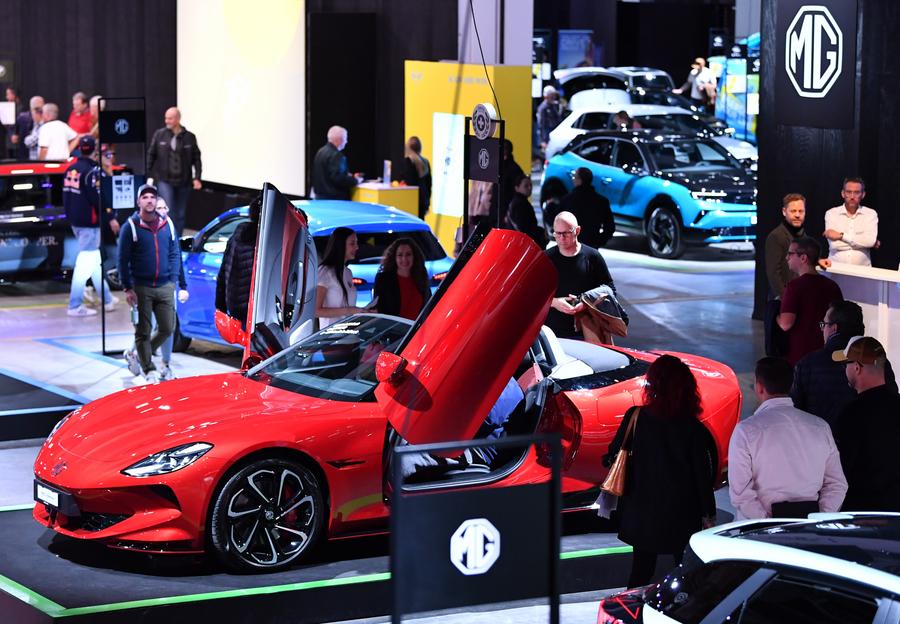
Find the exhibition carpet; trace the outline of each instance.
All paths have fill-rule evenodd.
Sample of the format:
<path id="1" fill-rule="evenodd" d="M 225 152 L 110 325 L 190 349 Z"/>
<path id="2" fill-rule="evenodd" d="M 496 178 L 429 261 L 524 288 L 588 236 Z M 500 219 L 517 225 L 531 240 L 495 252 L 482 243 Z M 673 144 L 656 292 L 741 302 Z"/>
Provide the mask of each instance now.
<path id="1" fill-rule="evenodd" d="M 0 610 L 15 622 L 104 622 L 183 621 L 214 617 L 230 622 L 290 621 L 295 622 L 320 622 L 389 615 L 391 594 L 387 536 L 343 540 L 326 544 L 309 563 L 280 573 L 255 575 L 228 574 L 205 558 L 178 556 L 153 556 L 113 550 L 60 536 L 38 525 L 32 518 L 30 506 L 0 509 Z M 631 548 L 614 542 L 608 534 L 564 536 L 560 566 L 562 594 L 623 586 L 629 569 Z"/>
<path id="2" fill-rule="evenodd" d="M 62 416 L 87 402 L 85 398 L 49 384 L 42 383 L 11 371 L 0 369 L 0 427 L 0 441 L 27 439 L 47 436 L 52 427 Z"/>

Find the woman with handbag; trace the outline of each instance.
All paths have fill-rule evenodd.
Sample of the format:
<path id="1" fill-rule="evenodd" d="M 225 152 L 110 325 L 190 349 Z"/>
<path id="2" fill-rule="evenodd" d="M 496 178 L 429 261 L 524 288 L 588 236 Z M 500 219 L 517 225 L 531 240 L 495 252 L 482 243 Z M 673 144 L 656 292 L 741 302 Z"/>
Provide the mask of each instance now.
<path id="1" fill-rule="evenodd" d="M 675 356 L 663 355 L 653 362 L 647 371 L 644 392 L 644 405 L 628 409 L 604 460 L 604 465 L 611 466 L 622 449 L 627 455 L 623 492 L 618 501 L 619 539 L 633 546 L 632 567 L 628 583 L 628 588 L 646 585 L 653 579 L 658 554 L 671 554 L 679 564 L 690 536 L 696 531 L 713 525 L 716 511 L 713 489 L 713 469 L 708 448 L 710 435 L 698 418 L 701 411 L 701 401 L 694 376 L 688 367 Z M 611 478 L 603 486 L 608 492 L 614 485 Z M 625 455 L 616 462 L 620 469 Z"/>

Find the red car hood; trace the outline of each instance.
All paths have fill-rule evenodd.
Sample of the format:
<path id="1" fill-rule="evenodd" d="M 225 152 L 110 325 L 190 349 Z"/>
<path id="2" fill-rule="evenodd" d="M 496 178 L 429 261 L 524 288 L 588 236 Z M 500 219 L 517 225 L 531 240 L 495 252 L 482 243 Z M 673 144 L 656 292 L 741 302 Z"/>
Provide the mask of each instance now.
<path id="1" fill-rule="evenodd" d="M 150 454 L 191 441 L 206 441 L 214 444 L 223 431 L 239 427 L 248 437 L 253 428 L 246 419 L 258 420 L 262 414 L 296 413 L 298 409 L 334 408 L 329 402 L 299 395 L 249 380 L 236 372 L 170 381 L 156 385 L 147 385 L 118 392 L 92 402 L 76 411 L 48 440 L 75 455 L 102 462 L 122 462 L 133 457 L 136 461 Z"/>

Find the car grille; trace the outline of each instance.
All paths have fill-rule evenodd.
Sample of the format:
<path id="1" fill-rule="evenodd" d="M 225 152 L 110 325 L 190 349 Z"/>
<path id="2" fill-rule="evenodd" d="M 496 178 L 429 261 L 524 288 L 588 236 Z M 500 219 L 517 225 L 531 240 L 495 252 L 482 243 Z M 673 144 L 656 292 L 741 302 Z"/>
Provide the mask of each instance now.
<path id="1" fill-rule="evenodd" d="M 745 191 L 736 191 L 728 192 L 726 196 L 722 201 L 727 203 L 751 205 L 755 205 L 755 195 L 753 191 Z"/>
<path id="2" fill-rule="evenodd" d="M 104 513 L 82 512 L 80 519 L 80 529 L 91 532 L 97 532 L 108 528 L 130 517 L 132 514 L 114 514 Z"/>

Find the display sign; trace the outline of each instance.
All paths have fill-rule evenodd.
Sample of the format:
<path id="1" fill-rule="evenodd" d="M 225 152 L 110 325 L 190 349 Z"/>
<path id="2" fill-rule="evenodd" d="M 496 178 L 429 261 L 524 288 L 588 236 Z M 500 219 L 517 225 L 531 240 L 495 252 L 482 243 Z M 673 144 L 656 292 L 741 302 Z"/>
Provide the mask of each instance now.
<path id="1" fill-rule="evenodd" d="M 531 445 L 539 445 L 554 456 L 545 483 L 507 487 L 462 487 L 435 489 L 435 483 L 416 481 L 416 485 L 398 486 L 404 454 L 442 453 L 451 448 L 460 453 L 459 446 L 442 445 L 397 446 L 392 456 L 391 575 L 394 586 L 393 621 L 400 621 L 403 615 L 431 610 L 547 596 L 551 599 L 551 614 L 556 603 L 559 548 L 559 493 L 560 447 L 558 438 L 513 436 L 497 440 L 468 442 L 472 447 L 491 446 L 527 453 Z"/>
<path id="2" fill-rule="evenodd" d="M 433 187 L 432 192 L 432 210 L 434 214 L 455 217 L 461 217 L 464 200 L 464 132 L 465 116 L 446 113 L 433 113 L 433 147 L 432 170 Z"/>
<path id="3" fill-rule="evenodd" d="M 134 208 L 136 204 L 135 192 L 134 175 L 119 175 L 111 177 L 112 187 L 112 209 L 123 209 Z"/>
<path id="4" fill-rule="evenodd" d="M 499 140 L 495 138 L 479 139 L 473 136 L 468 136 L 468 179 L 494 183 L 498 183 L 500 170 L 499 166 L 501 158 Z"/>
<path id="5" fill-rule="evenodd" d="M 128 143 L 142 143 L 146 140 L 145 117 L 145 110 L 116 110 L 114 111 L 100 111 L 99 116 L 99 122 L 100 142 L 107 143 L 121 144 Z"/>
<path id="6" fill-rule="evenodd" d="M 16 83 L 15 61 L 8 59 L 0 59 L 0 83 L 12 85 Z"/>
<path id="7" fill-rule="evenodd" d="M 853 0 L 817 0 L 813 3 L 805 0 L 780 0 L 777 4 L 776 27 L 775 117 L 777 124 L 825 128 L 847 128 L 853 126 L 857 24 L 857 2 Z"/>

